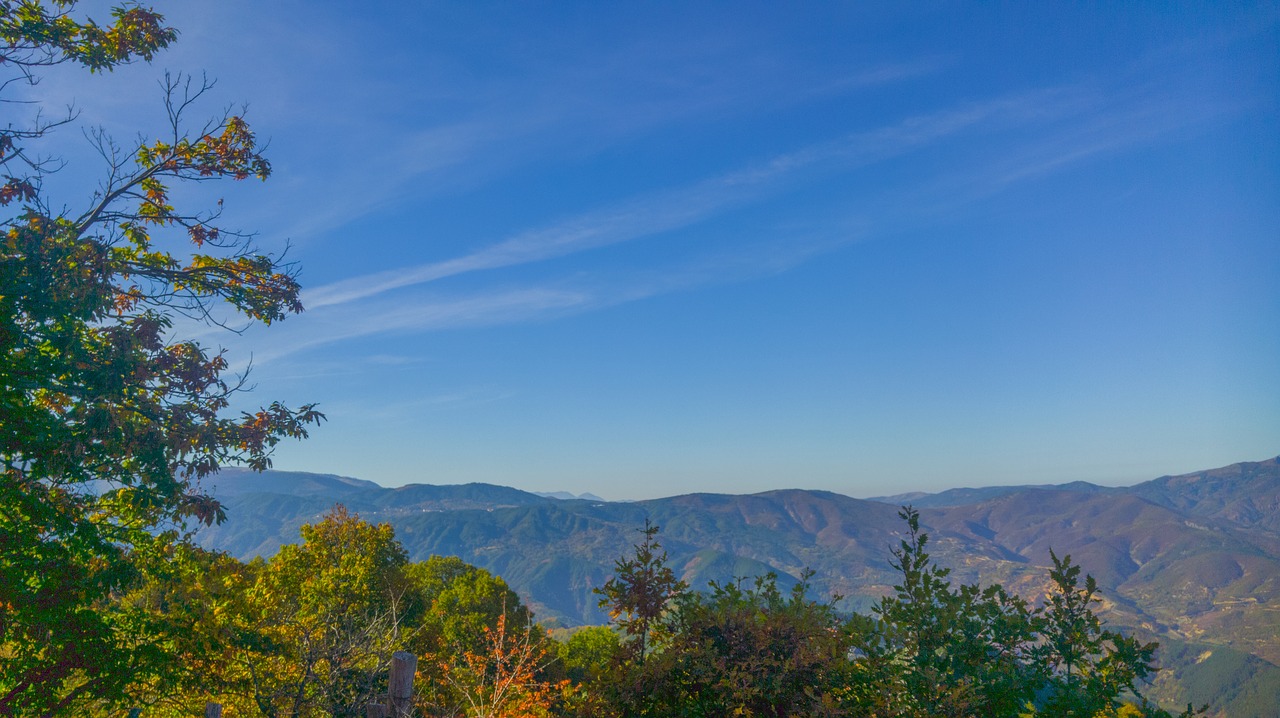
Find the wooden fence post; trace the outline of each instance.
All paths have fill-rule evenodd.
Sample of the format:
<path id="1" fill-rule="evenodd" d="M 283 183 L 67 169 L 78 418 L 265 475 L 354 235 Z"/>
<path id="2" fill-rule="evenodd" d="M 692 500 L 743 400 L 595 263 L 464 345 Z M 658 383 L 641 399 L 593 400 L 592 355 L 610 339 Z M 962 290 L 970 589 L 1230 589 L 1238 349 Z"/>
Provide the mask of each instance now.
<path id="1" fill-rule="evenodd" d="M 222 718 L 223 709 L 221 703 L 207 702 L 205 709 L 205 718 Z"/>
<path id="2" fill-rule="evenodd" d="M 412 715 L 413 705 L 413 682 L 416 671 L 417 657 L 413 654 L 403 651 L 398 651 L 393 654 L 389 681 L 388 700 L 389 718 L 407 718 Z"/>

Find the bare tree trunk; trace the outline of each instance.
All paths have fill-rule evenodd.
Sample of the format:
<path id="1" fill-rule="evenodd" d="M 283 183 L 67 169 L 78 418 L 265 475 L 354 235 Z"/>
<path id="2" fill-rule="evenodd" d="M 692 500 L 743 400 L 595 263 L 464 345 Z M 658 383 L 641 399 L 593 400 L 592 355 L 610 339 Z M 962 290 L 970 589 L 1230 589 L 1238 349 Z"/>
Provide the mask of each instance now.
<path id="1" fill-rule="evenodd" d="M 409 652 L 398 651 L 393 654 L 390 673 L 388 694 L 390 718 L 409 718 L 413 710 L 413 682 L 416 671 L 417 657 Z"/>

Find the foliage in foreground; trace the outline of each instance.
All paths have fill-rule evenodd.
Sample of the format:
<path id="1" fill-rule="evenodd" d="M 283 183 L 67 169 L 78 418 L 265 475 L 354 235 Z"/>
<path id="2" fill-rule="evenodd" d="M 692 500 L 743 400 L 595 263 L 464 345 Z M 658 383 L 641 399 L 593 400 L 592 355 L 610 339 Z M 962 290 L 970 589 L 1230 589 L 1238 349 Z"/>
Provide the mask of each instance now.
<path id="1" fill-rule="evenodd" d="M 147 706 L 146 716 L 186 716 L 200 713 L 207 699 L 222 703 L 231 716 L 359 716 L 384 693 L 392 654 L 405 649 L 418 656 L 419 709 L 426 715 L 463 715 L 471 706 L 544 701 L 550 688 L 522 689 L 530 676 L 546 667 L 554 647 L 532 623 L 519 598 L 498 578 L 454 558 L 436 557 L 411 563 L 388 524 L 372 525 L 338 507 L 314 524 L 303 527 L 301 544 L 287 546 L 271 559 L 242 563 L 223 554 L 193 549 L 181 559 L 182 569 L 125 597 L 124 604 L 167 627 L 175 669 L 161 681 L 138 685 L 114 707 Z M 99 709 L 109 714 L 109 703 Z"/>
<path id="2" fill-rule="evenodd" d="M 655 526 L 646 526 L 633 556 L 618 559 L 616 575 L 598 593 L 616 618 L 611 626 L 562 631 L 560 641 L 534 623 L 531 614 L 502 580 L 450 556 L 410 562 L 388 524 L 370 525 L 338 506 L 271 559 L 243 563 L 220 553 L 187 547 L 111 607 L 148 625 L 145 646 L 166 658 L 165 669 L 140 675 L 119 695 L 102 693 L 59 715 L 114 716 L 133 706 L 156 718 L 200 714 L 206 701 L 220 702 L 231 716 L 364 716 L 369 704 L 383 700 L 392 652 L 406 649 L 419 657 L 415 709 L 423 717 L 514 718 L 536 716 L 872 716 L 894 718 L 1076 716 L 1082 718 L 1171 718 L 1138 695 L 1155 647 L 1105 629 L 1093 614 L 1094 586 L 1067 557 L 1054 559 L 1050 592 L 1037 607 L 996 587 L 951 586 L 946 570 L 931 563 L 916 512 L 905 508 L 906 536 L 893 554 L 902 582 L 867 615 L 844 615 L 809 596 L 807 578 L 785 593 L 771 575 L 690 591 L 666 564 Z M 11 715 L 45 715 L 45 710 L 17 708 Z"/>
<path id="3" fill-rule="evenodd" d="M 293 272 L 276 257 L 255 251 L 250 237 L 220 224 L 221 201 L 210 200 L 213 209 L 178 208 L 178 188 L 223 179 L 267 178 L 271 170 L 244 118 L 230 114 L 193 126 L 187 119 L 192 106 L 210 86 L 166 77 L 163 97 L 168 123 L 163 137 L 122 147 L 100 129 L 85 132 L 105 163 L 102 182 L 75 205 L 57 207 L 43 184 L 62 165 L 43 140 L 75 115 L 53 116 L 13 90 L 37 85 L 44 67 L 70 63 L 98 73 L 137 60 L 149 60 L 178 37 L 159 14 L 135 5 L 117 8 L 106 24 L 75 16 L 75 1 L 0 0 L 0 105 L 6 112 L 0 131 L 0 715 L 73 714 L 105 700 L 121 699 L 140 681 L 164 682 L 173 669 L 171 648 L 153 617 L 118 600 L 148 577 L 164 577 L 189 548 L 182 530 L 186 521 L 209 523 L 223 519 L 222 507 L 200 489 L 199 481 L 227 463 L 266 468 L 272 448 L 284 437 L 300 437 L 322 417 L 309 406 L 294 410 L 275 404 L 254 412 L 232 413 L 230 402 L 244 377 L 228 378 L 225 357 L 171 336 L 175 318 L 272 323 L 302 309 Z"/>
<path id="4" fill-rule="evenodd" d="M 584 715 L 647 716 L 871 716 L 887 718 L 1070 716 L 1096 718 L 1124 715 L 1166 717 L 1170 714 L 1146 703 L 1139 692 L 1143 681 L 1156 670 L 1151 660 L 1156 647 L 1105 629 L 1094 613 L 1096 586 L 1069 558 L 1053 556 L 1049 593 L 1037 607 L 997 586 L 951 586 L 947 570 L 931 563 L 917 512 L 907 507 L 900 512 L 908 531 L 893 555 L 901 582 L 866 615 L 840 616 L 831 603 L 810 599 L 805 576 L 788 595 L 778 590 L 774 575 L 757 578 L 752 585 L 711 583 L 709 592 L 689 593 L 675 581 L 655 540 L 656 529 L 648 526 L 633 558 L 618 562 L 618 577 L 602 590 L 602 604 L 616 616 L 634 616 L 631 606 L 644 605 L 659 616 L 644 633 L 623 630 L 624 643 L 600 678 L 585 687 L 590 700 Z M 671 596 L 655 610 L 650 599 L 657 594 Z"/>

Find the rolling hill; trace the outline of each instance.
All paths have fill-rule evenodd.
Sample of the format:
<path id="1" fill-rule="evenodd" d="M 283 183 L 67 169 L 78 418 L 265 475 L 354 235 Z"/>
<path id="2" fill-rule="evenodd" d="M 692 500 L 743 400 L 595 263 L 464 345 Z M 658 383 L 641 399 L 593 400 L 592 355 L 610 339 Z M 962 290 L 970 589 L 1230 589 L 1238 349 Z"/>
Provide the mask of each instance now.
<path id="1" fill-rule="evenodd" d="M 1126 488 L 1106 488 L 1080 482 L 1057 486 L 994 487 L 862 500 L 823 491 L 781 490 L 751 495 L 694 494 L 630 503 L 555 498 L 487 484 L 443 486 L 413 485 L 392 489 L 345 477 L 278 472 L 223 472 L 210 484 L 228 507 L 229 522 L 200 532 L 199 541 L 245 558 L 273 553 L 281 544 L 298 540 L 298 528 L 340 502 L 369 521 L 391 523 L 413 559 L 435 554 L 455 555 L 504 577 L 544 619 L 569 624 L 604 622 L 592 590 L 610 576 L 614 560 L 629 550 L 646 518 L 658 523 L 673 565 L 693 587 L 773 570 L 786 585 L 808 567 L 816 572 L 812 582 L 819 595 L 842 594 L 841 608 L 864 611 L 894 583 L 889 552 L 901 527 L 896 502 L 906 499 L 920 508 L 936 562 L 951 567 L 956 581 L 1000 582 L 1031 598 L 1045 589 L 1050 550 L 1069 555 L 1099 580 L 1108 621 L 1163 641 L 1165 662 L 1173 669 L 1154 686 L 1155 696 L 1170 703 L 1209 702 L 1219 716 L 1271 716 L 1261 706 L 1280 704 L 1280 460 L 1274 459 L 1154 480 Z"/>

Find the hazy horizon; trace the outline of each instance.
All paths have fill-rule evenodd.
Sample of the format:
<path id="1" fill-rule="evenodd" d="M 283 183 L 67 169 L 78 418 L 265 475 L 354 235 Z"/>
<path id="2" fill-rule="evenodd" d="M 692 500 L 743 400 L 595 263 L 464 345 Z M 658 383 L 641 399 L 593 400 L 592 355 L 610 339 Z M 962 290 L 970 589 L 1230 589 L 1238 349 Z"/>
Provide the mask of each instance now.
<path id="1" fill-rule="evenodd" d="M 825 487 L 821 488 L 799 485 L 778 486 L 758 491 L 710 490 L 678 491 L 674 493 L 648 496 L 606 495 L 598 491 L 587 490 L 575 492 L 549 487 L 527 487 L 519 490 L 560 499 L 554 494 L 567 494 L 574 498 L 595 498 L 610 502 L 630 502 L 669 498 L 691 494 L 745 495 L 778 491 L 796 490 L 805 491 L 826 491 L 864 500 L 868 500 L 915 494 L 928 495 L 941 493 L 950 490 L 968 490 L 992 488 L 1004 486 L 1062 486 L 1082 480 L 1068 480 L 1051 482 L 1026 481 L 1022 482 L 947 485 L 943 488 L 928 490 L 913 489 L 905 485 L 899 491 L 878 493 L 843 491 L 836 487 Z M 392 484 L 383 483 L 366 476 L 339 474 L 328 472 L 273 468 L 267 471 L 332 476 L 344 479 L 371 483 L 380 487 L 393 489 L 416 485 L 459 486 L 475 483 L 511 487 L 500 482 L 411 481 Z M 1223 468 L 1223 466 L 1213 466 L 1148 477 L 1126 482 L 1085 482 L 1108 488 L 1128 488 L 1167 476 L 1177 476 Z M 218 479 L 217 474 L 203 483 L 203 487 L 217 493 Z M 1258 463 L 1280 459 L 1280 457 L 1267 457 L 1262 459 L 1232 463 Z M 226 467 L 250 475 L 258 473 L 245 467 Z"/>

